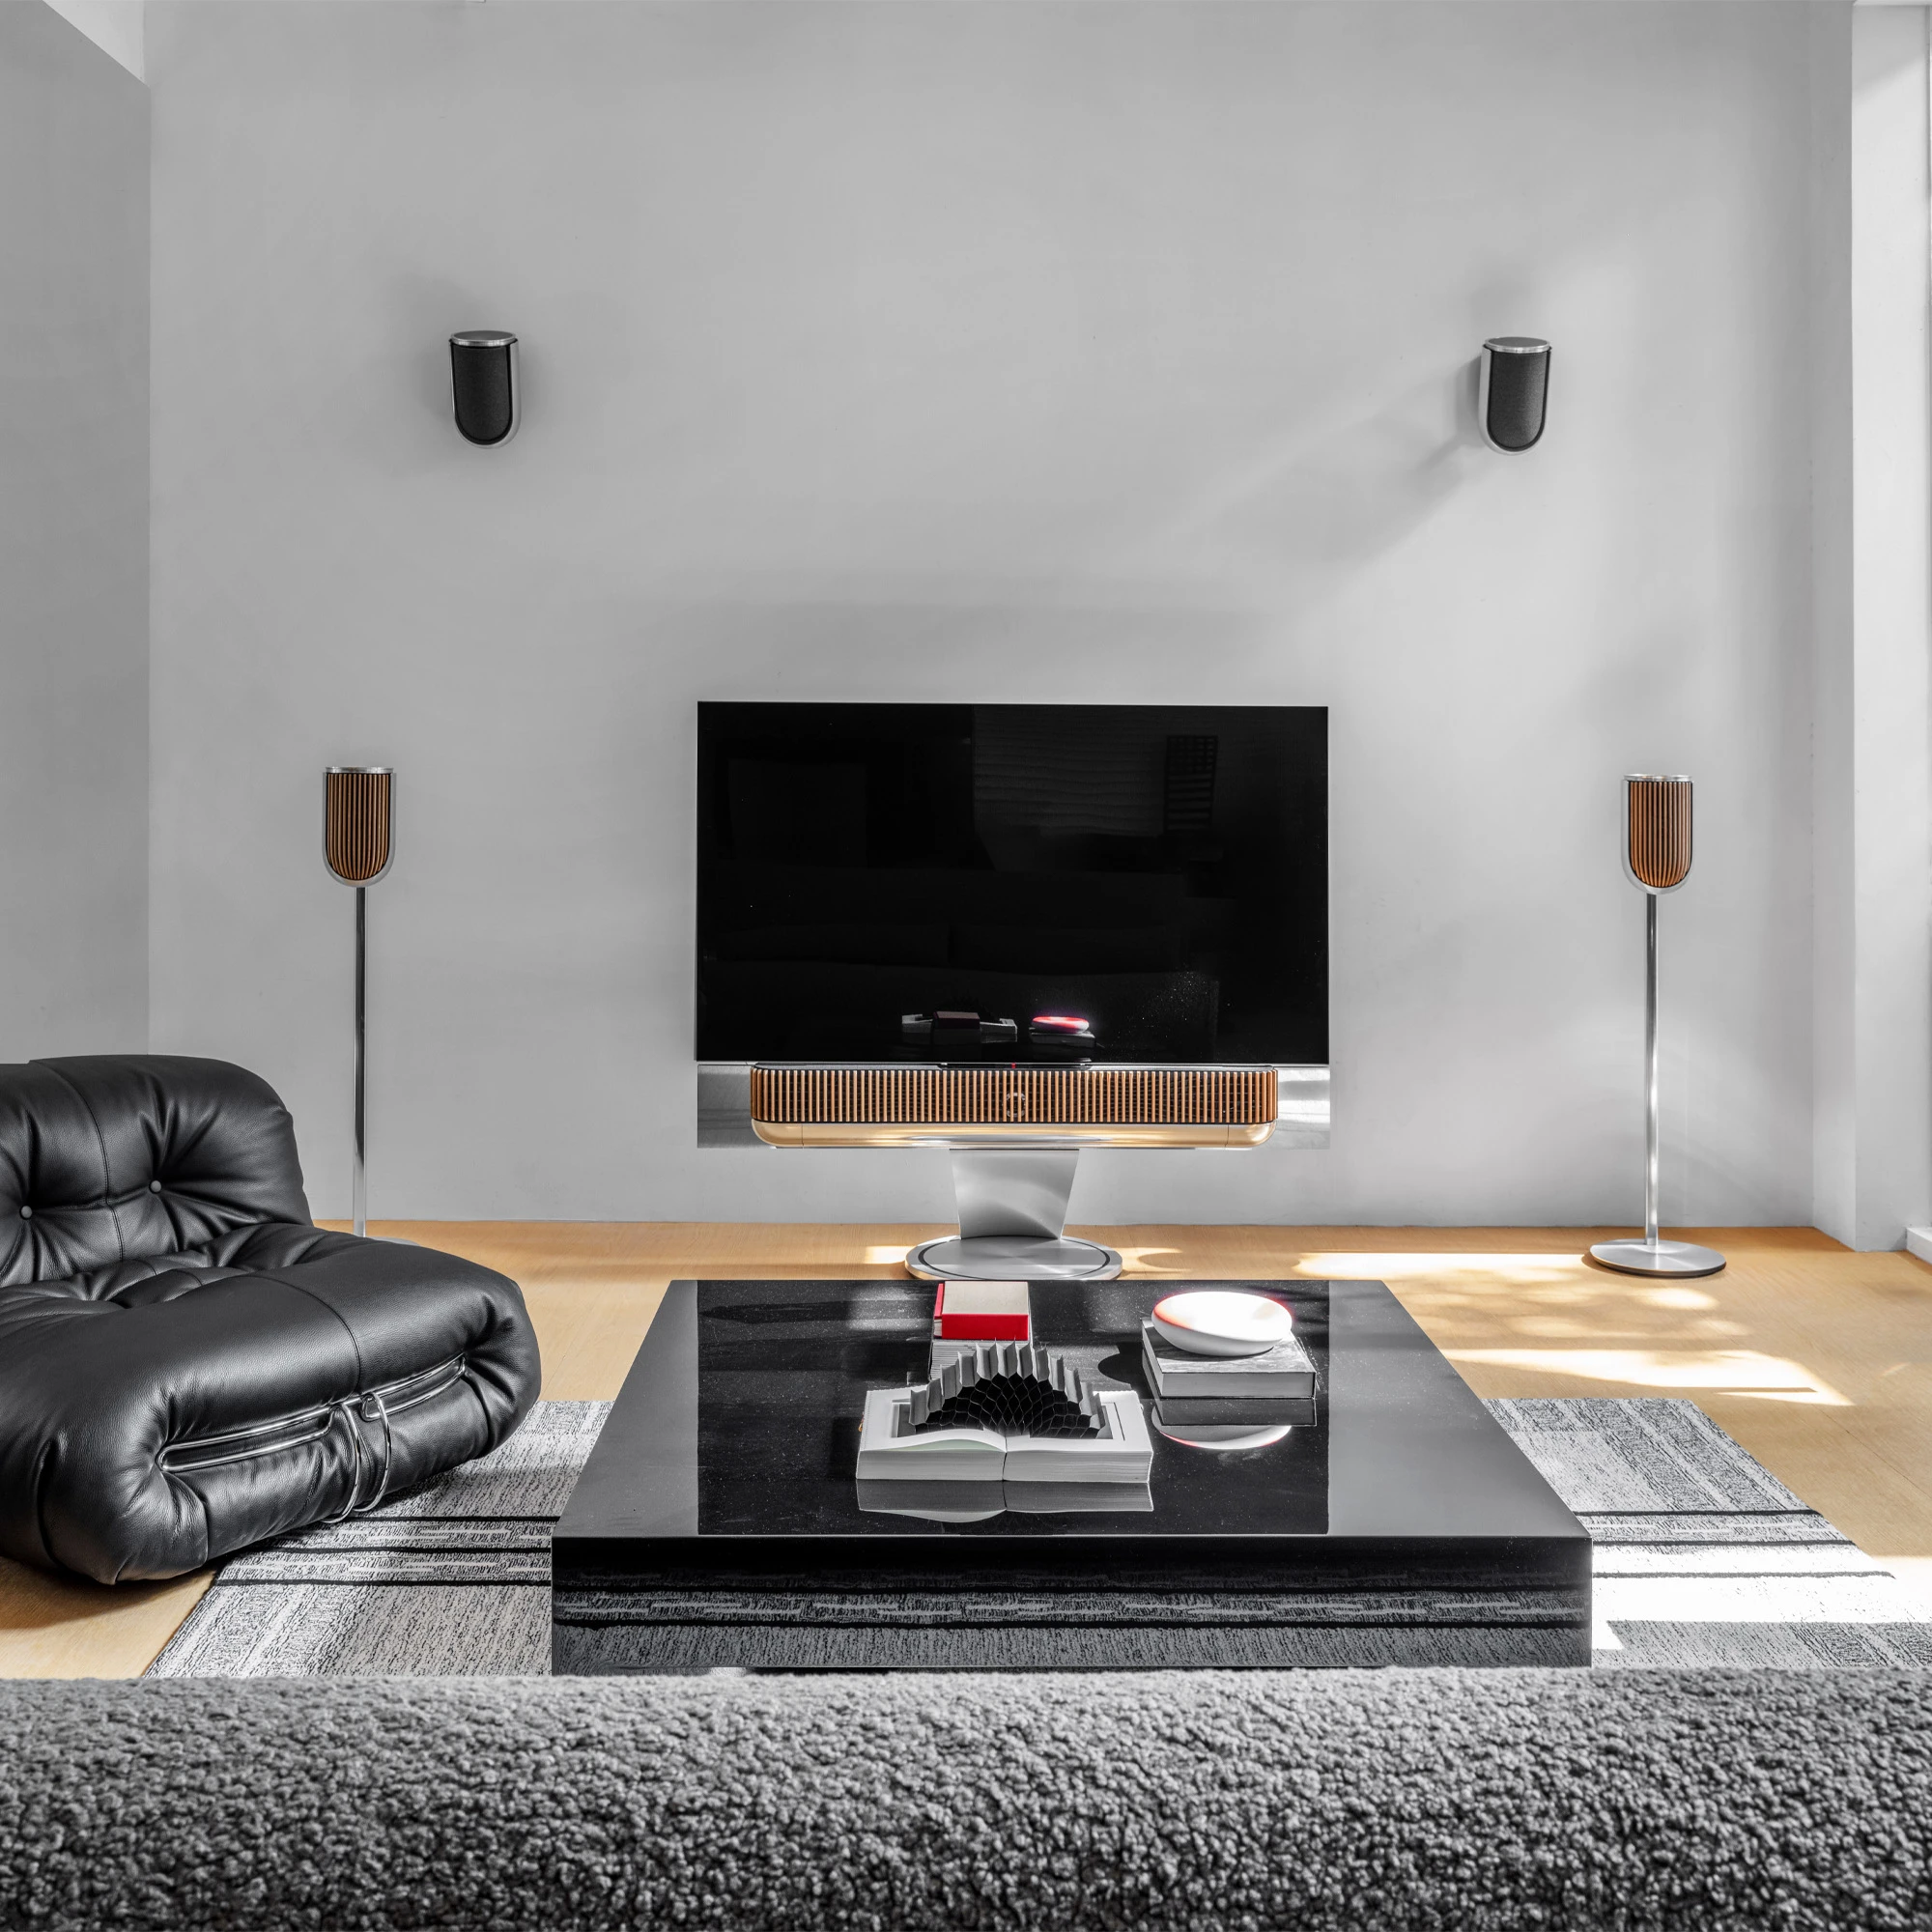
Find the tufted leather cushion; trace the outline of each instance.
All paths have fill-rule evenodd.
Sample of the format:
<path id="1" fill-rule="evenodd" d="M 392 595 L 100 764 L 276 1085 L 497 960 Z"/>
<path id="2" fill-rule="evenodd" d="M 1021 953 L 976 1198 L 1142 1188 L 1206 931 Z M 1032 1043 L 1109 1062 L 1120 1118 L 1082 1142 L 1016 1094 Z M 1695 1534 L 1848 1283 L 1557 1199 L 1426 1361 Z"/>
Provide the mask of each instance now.
<path id="1" fill-rule="evenodd" d="M 0 1552 L 108 1581 L 178 1575 L 252 1543 L 369 1506 L 497 1445 L 526 1413 L 541 1381 L 536 1345 L 517 1285 L 494 1271 L 436 1251 L 320 1231 L 310 1223 L 289 1116 L 266 1082 L 224 1062 L 163 1056 L 99 1056 L 0 1066 Z"/>

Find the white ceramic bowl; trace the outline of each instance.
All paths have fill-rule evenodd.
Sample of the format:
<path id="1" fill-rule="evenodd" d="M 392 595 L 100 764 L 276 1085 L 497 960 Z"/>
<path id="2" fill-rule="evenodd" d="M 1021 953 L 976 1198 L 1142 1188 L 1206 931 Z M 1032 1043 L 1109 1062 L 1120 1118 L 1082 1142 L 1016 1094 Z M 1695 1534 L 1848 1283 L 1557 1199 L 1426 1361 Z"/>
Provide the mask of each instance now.
<path id="1" fill-rule="evenodd" d="M 1292 1313 L 1283 1303 L 1264 1295 L 1229 1291 L 1200 1291 L 1178 1293 L 1160 1300 L 1151 1313 L 1157 1331 L 1178 1349 L 1202 1355 L 1236 1357 L 1260 1353 L 1290 1337 Z"/>

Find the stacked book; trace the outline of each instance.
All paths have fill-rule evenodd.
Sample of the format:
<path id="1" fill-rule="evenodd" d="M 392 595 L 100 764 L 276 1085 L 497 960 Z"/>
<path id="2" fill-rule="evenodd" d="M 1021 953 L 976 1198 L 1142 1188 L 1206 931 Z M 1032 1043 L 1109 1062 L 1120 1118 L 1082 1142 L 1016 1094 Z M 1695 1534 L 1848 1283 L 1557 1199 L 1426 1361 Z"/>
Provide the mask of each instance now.
<path id="1" fill-rule="evenodd" d="M 1232 1357 L 1198 1354 L 1179 1350 L 1149 1321 L 1142 1323 L 1144 1360 L 1150 1388 L 1155 1398 L 1155 1423 L 1161 1426 L 1218 1425 L 1265 1427 L 1313 1423 L 1316 1419 L 1316 1380 L 1314 1363 L 1293 1333 L 1259 1353 Z"/>
<path id="2" fill-rule="evenodd" d="M 939 1513 L 961 1520 L 1030 1505 L 1011 1500 L 989 1506 L 976 1493 L 987 1485 L 1031 1487 L 1056 1499 L 1031 1503 L 1037 1510 L 1151 1508 L 1146 1492 L 1152 1453 L 1140 1400 L 1129 1388 L 1090 1384 L 1069 1359 L 1033 1340 L 1029 1285 L 1022 1282 L 948 1282 L 940 1285 L 935 1301 L 927 1382 L 867 1392 L 857 1469 L 863 1508 L 898 1508 L 879 1501 L 877 1486 L 954 1484 L 971 1491 Z M 1067 1501 L 1083 1485 L 1106 1492 L 1091 1500 Z M 935 1515 L 929 1499 L 903 1514 Z M 1124 1502 L 1117 1493 L 1124 1487 L 1140 1486 Z"/>

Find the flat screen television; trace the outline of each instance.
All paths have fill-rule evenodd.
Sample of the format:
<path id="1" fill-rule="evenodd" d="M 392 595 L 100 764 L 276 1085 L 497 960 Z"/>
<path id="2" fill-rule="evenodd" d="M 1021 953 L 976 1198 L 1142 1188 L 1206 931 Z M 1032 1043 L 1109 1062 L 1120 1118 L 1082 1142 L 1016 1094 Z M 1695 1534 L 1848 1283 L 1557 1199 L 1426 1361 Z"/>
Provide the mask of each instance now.
<path id="1" fill-rule="evenodd" d="M 1321 706 L 704 702 L 698 706 L 696 1059 L 888 1063 L 918 1052 L 906 1016 L 970 1012 L 1017 1025 L 1000 1060 L 1065 1058 L 1065 1037 L 1035 1037 L 1036 1015 L 1086 1018 L 1093 1037 L 1079 1051 L 1094 1064 L 1325 1064 L 1328 1058 L 1326 711 Z"/>

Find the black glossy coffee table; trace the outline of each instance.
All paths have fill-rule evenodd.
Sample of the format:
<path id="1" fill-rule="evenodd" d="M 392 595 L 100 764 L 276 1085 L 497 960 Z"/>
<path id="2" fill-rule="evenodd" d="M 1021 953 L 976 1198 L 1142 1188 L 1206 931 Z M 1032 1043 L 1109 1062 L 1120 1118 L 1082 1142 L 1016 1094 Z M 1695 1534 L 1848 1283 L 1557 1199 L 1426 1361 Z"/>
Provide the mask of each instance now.
<path id="1" fill-rule="evenodd" d="M 1587 1664 L 1590 1636 L 1589 1537 L 1381 1283 L 1343 1281 L 1249 1284 L 1287 1300 L 1319 1372 L 1315 1419 L 1267 1446 L 1228 1452 L 1155 1437 L 1149 1509 L 999 1514 L 965 1522 L 863 1508 L 854 1471 L 865 1391 L 925 1375 L 933 1290 L 899 1282 L 673 1282 L 554 1535 L 554 1669 L 562 1673 L 761 1668 L 1247 1666 L 1323 1664 Z M 1100 1376 L 1145 1391 L 1139 1323 L 1174 1282 L 1125 1280 L 1035 1288 L 1036 1332 Z M 933 1485 L 867 1486 L 867 1499 L 891 1504 L 926 1506 Z"/>

